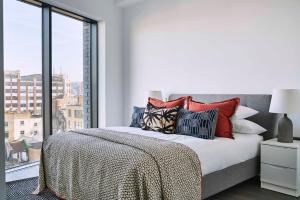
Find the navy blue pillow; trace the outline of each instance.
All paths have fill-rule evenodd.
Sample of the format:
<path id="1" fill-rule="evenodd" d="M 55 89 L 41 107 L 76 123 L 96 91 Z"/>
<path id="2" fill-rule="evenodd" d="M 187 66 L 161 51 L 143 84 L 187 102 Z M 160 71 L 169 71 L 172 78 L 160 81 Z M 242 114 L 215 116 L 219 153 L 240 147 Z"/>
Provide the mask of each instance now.
<path id="1" fill-rule="evenodd" d="M 207 139 L 214 139 L 215 135 L 216 126 L 218 117 L 218 110 L 209 110 L 201 112 L 195 112 L 189 111 L 185 109 L 181 109 L 178 115 L 177 123 L 176 128 L 176 134 L 187 135 L 200 138 Z"/>
<path id="2" fill-rule="evenodd" d="M 131 121 L 130 127 L 134 127 L 141 128 L 141 124 L 143 121 L 143 117 L 145 110 L 145 108 L 139 107 L 134 107 L 133 110 L 132 119 L 132 123 Z"/>

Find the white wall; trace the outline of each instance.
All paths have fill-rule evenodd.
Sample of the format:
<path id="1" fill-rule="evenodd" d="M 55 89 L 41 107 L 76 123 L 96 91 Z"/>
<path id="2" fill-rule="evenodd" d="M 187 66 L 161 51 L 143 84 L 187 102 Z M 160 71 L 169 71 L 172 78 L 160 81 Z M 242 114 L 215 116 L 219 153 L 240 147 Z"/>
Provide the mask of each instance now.
<path id="1" fill-rule="evenodd" d="M 123 123 L 123 111 L 122 104 L 123 100 L 122 85 L 122 62 L 121 45 L 122 47 L 121 38 L 121 19 L 122 9 L 116 6 L 114 0 L 44 0 L 44 2 L 63 8 L 93 19 L 99 21 L 100 30 L 99 31 L 99 62 L 100 66 L 99 79 L 100 83 L 99 85 L 100 95 L 99 99 L 100 113 L 100 125 L 104 126 L 105 125 L 109 126 L 120 125 Z"/>
<path id="2" fill-rule="evenodd" d="M 125 9 L 123 18 L 124 34 L 124 41 L 123 46 L 125 67 L 124 90 L 125 97 L 124 120 L 127 124 L 133 105 L 143 105 L 145 101 L 145 92 L 154 89 L 162 90 L 168 93 L 173 92 L 196 93 L 271 93 L 273 88 L 300 88 L 300 0 L 294 0 L 204 0 L 149 0 Z M 297 129 L 300 137 L 300 118 L 296 116 Z"/>

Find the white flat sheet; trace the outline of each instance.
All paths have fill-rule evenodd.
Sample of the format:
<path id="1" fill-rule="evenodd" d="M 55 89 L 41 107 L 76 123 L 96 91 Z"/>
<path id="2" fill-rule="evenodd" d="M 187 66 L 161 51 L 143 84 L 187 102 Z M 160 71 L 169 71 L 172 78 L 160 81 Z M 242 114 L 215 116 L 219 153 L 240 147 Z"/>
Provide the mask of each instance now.
<path id="1" fill-rule="evenodd" d="M 202 172 L 203 176 L 226 168 L 253 158 L 259 155 L 260 143 L 263 139 L 261 136 L 253 134 L 241 134 L 235 133 L 234 135 L 235 139 L 219 138 L 212 140 L 207 140 L 188 136 L 172 134 L 165 134 L 157 132 L 149 131 L 145 131 L 139 128 L 125 127 L 107 127 L 106 129 L 127 133 L 142 135 L 171 141 L 183 144 L 189 147 L 197 153 L 201 162 Z"/>

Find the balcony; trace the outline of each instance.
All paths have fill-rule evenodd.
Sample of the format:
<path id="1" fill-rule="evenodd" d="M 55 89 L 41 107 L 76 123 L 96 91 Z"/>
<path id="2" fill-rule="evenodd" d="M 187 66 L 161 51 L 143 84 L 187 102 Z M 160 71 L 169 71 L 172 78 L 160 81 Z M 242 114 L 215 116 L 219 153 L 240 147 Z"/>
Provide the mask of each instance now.
<path id="1" fill-rule="evenodd" d="M 6 173 L 6 182 L 10 182 L 29 178 L 38 177 L 39 173 L 39 163 L 41 147 L 42 143 L 36 141 L 31 138 L 23 137 L 19 141 L 9 142 L 6 139 L 6 159 L 5 163 Z"/>

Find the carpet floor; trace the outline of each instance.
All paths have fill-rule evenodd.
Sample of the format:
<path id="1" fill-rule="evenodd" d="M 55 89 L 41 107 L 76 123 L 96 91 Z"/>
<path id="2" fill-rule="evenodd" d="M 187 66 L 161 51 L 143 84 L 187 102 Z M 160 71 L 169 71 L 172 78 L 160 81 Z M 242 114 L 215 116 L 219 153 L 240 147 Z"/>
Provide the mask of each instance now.
<path id="1" fill-rule="evenodd" d="M 36 196 L 38 195 L 34 195 L 30 194 L 37 188 L 38 183 L 38 179 L 36 178 L 33 178 L 29 179 L 18 181 L 7 183 L 6 191 L 7 197 L 8 200 L 58 200 L 51 192 L 47 191 L 43 192 L 43 194 Z"/>
<path id="2" fill-rule="evenodd" d="M 258 178 L 254 178 L 229 189 L 207 199 L 208 200 L 300 200 L 300 198 L 297 198 L 279 193 L 264 189 L 260 188 L 260 183 Z M 7 199 L 10 200 L 58 200 L 58 198 L 54 196 L 50 191 L 46 191 L 42 194 L 38 196 L 30 194 L 37 188 L 38 182 L 38 178 L 31 178 L 33 179 L 28 179 L 20 181 L 12 182 L 7 184 Z"/>

